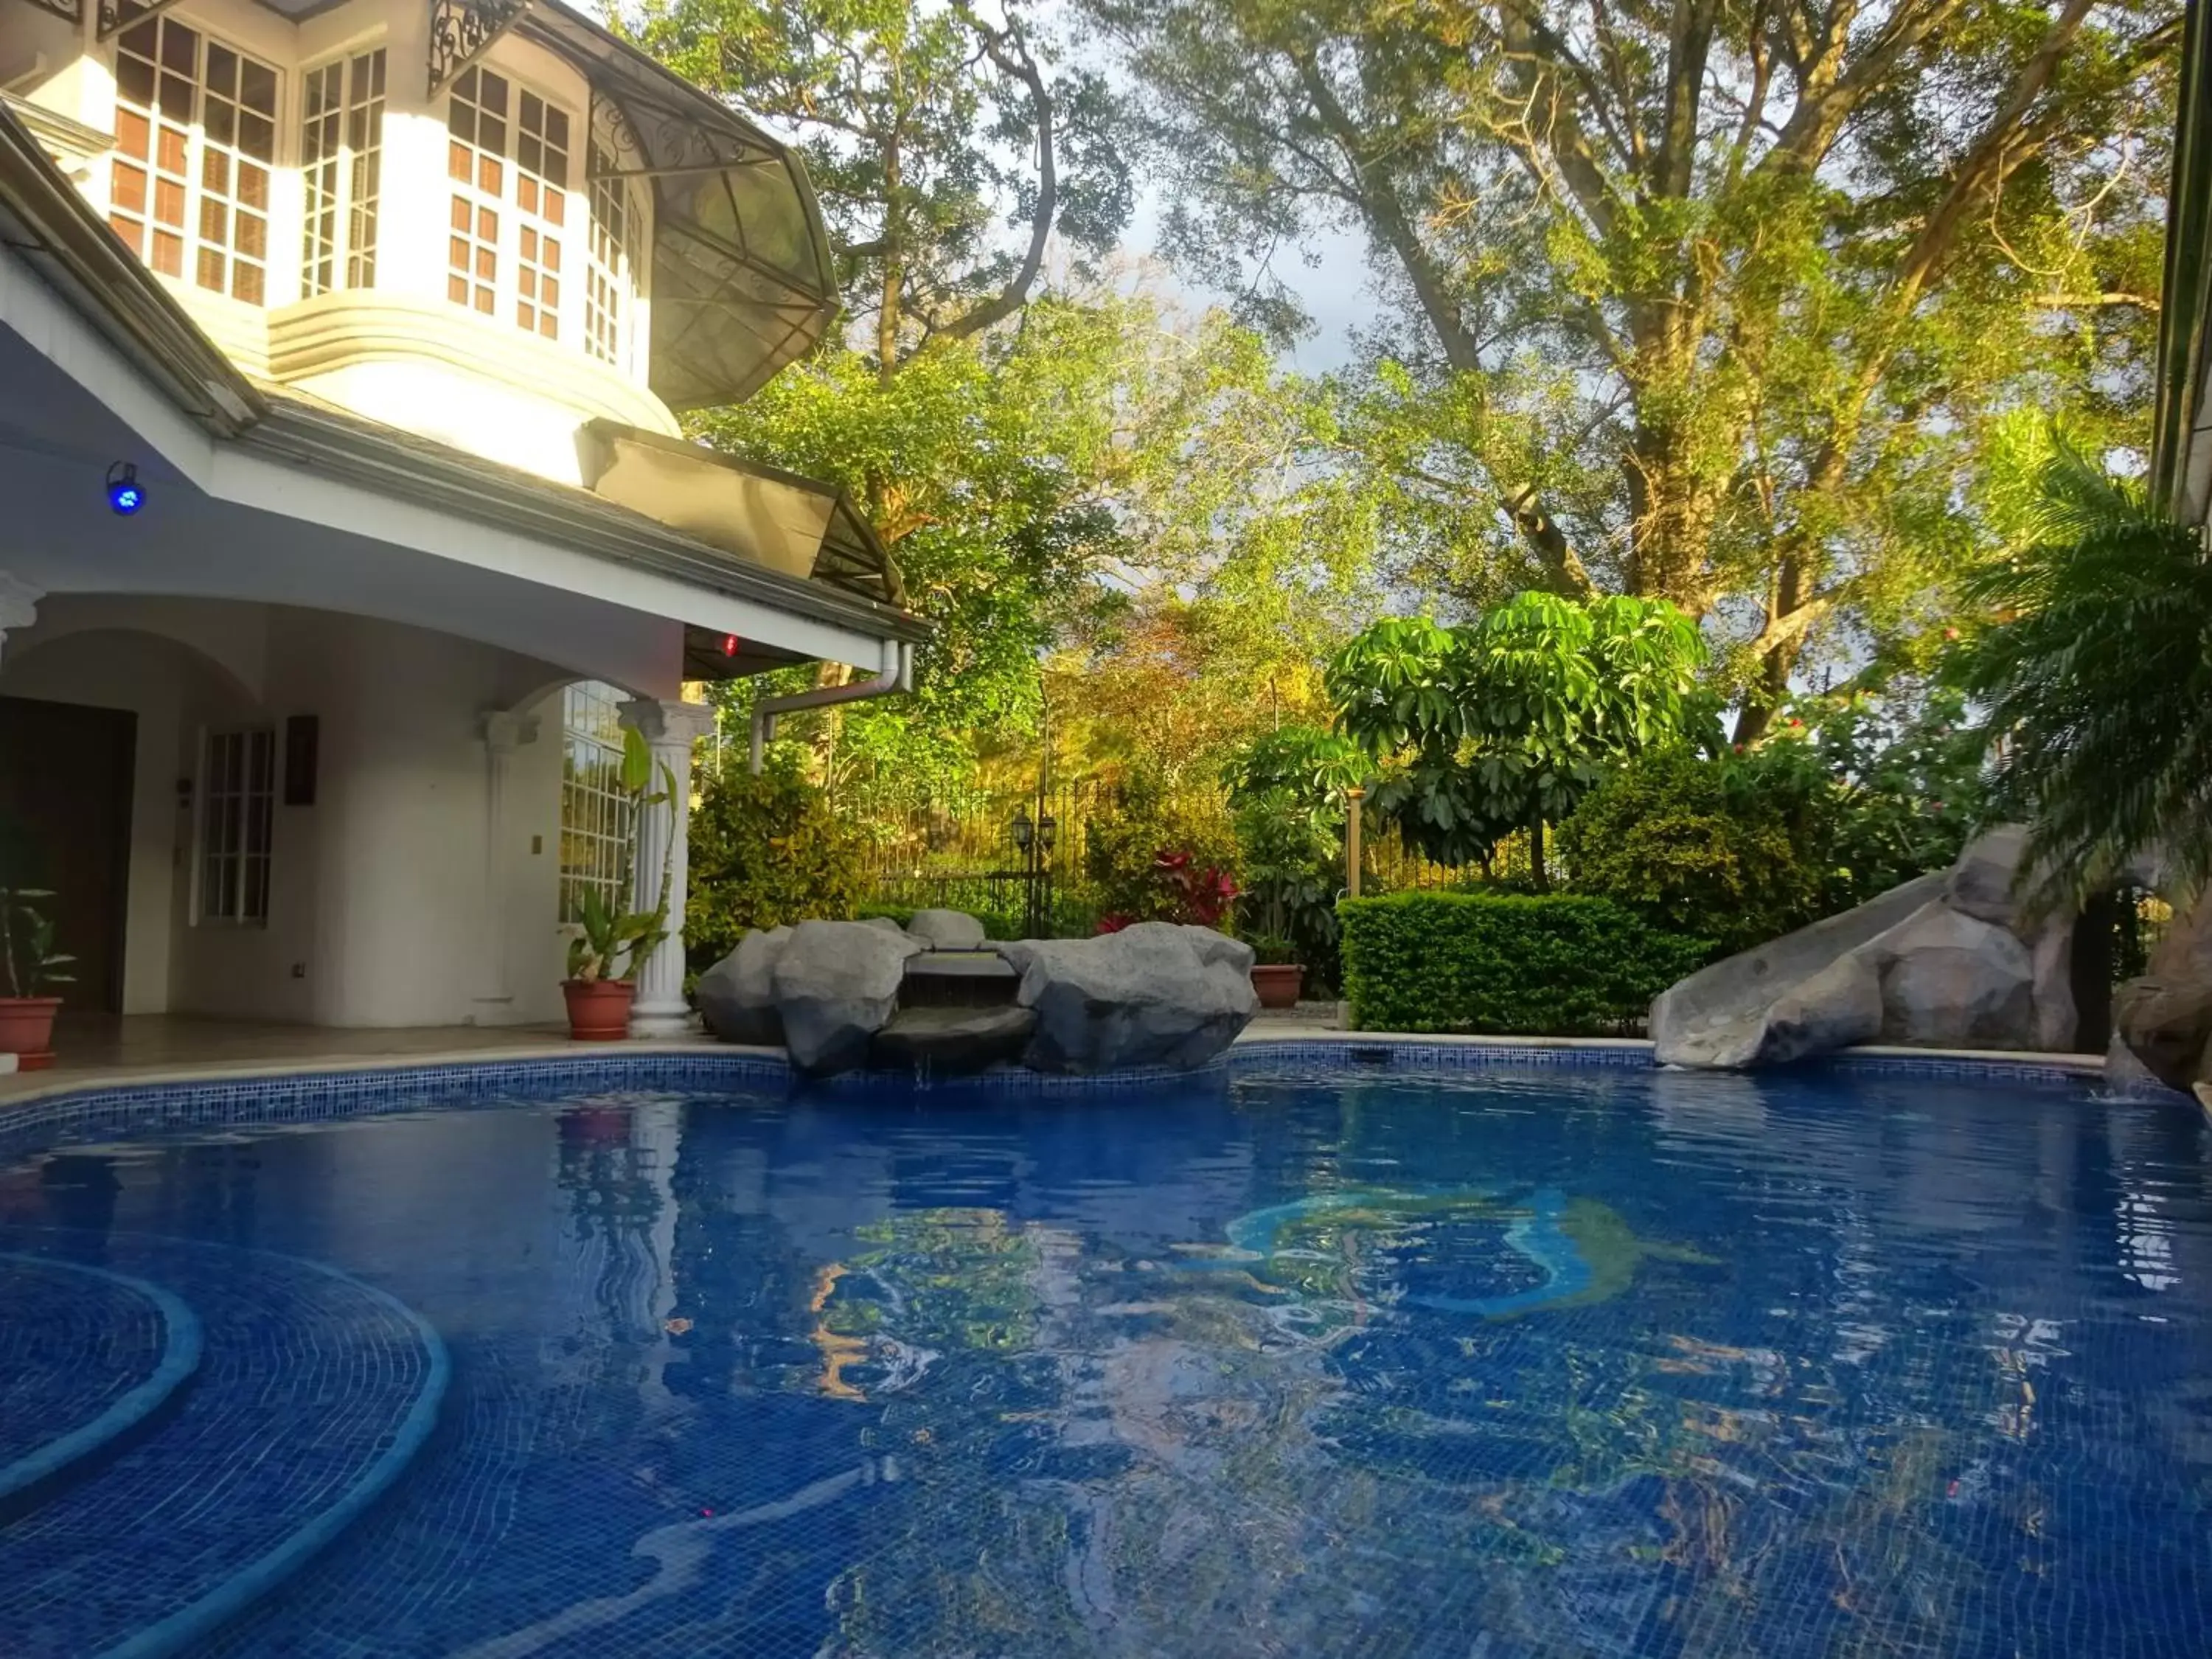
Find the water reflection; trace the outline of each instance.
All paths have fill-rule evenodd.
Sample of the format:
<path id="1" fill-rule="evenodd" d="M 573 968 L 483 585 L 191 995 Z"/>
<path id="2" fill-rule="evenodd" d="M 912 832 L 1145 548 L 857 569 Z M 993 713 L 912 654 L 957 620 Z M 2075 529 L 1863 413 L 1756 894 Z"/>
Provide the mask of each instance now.
<path id="1" fill-rule="evenodd" d="M 2212 1600 L 2190 1517 L 2212 1482 L 2212 1211 L 2199 1129 L 2162 1107 L 1903 1083 L 1554 1072 L 1433 1079 L 1279 1077 L 1180 1100 L 713 1099 L 635 1096 L 64 1158 L 0 1177 L 0 1221 L 220 1237 L 338 1261 L 432 1317 L 456 1351 L 456 1389 L 436 1454 L 403 1492 L 222 1650 L 347 1653 L 675 1651 L 862 1655 L 1285 1652 L 1826 1654 L 1842 1650 L 2172 1653 Z"/>

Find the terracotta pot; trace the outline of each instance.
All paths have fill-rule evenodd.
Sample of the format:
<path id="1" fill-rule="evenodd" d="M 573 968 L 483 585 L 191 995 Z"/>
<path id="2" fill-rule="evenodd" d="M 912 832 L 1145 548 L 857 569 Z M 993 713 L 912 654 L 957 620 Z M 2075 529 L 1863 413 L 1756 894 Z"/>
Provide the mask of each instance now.
<path id="1" fill-rule="evenodd" d="M 14 1053 L 18 1058 L 18 1068 L 26 1071 L 51 1067 L 56 1059 L 51 1047 L 52 1027 L 62 1000 L 59 997 L 0 998 L 0 1053 Z"/>
<path id="2" fill-rule="evenodd" d="M 623 1040 L 628 1036 L 629 1015 L 635 992 L 635 983 L 624 981 L 562 981 L 573 1040 L 601 1042 Z"/>
<path id="3" fill-rule="evenodd" d="M 1298 1000 L 1304 970 L 1301 964 L 1255 964 L 1249 971 L 1261 1008 L 1283 1009 L 1295 1006 Z"/>

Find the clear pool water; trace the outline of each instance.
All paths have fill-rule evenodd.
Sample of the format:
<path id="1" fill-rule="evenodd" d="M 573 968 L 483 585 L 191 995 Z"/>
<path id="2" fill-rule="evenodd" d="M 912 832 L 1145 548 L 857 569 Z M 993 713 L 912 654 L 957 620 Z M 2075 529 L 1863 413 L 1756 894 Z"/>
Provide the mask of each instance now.
<path id="1" fill-rule="evenodd" d="M 166 1619 L 343 1513 L 333 1539 L 187 1653 L 386 1656 L 1666 1655 L 2201 1655 L 2212 1650 L 2212 1182 L 2204 1123 L 2190 1107 L 2111 1103 L 2063 1088 L 1821 1077 L 1763 1081 L 1612 1070 L 1237 1077 L 1176 1093 L 1083 1097 L 627 1096 L 488 1106 L 55 1153 L 0 1172 L 0 1466 L 149 1395 L 184 1322 L 198 1327 L 196 1366 L 108 1443 L 0 1502 L 0 1650 L 13 1658 L 160 1651 Z"/>

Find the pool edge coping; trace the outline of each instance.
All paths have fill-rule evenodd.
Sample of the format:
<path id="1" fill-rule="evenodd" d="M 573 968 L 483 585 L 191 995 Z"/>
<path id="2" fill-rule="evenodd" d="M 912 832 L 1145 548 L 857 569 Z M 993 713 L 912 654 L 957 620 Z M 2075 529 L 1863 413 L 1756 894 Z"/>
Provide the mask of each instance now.
<path id="1" fill-rule="evenodd" d="M 609 1044 L 555 1039 L 508 1048 L 306 1056 L 295 1059 L 183 1066 L 82 1078 L 57 1076 L 52 1082 L 0 1097 L 0 1126 L 21 1109 L 59 1104 L 81 1095 L 274 1083 L 313 1078 L 600 1061 L 610 1065 L 641 1058 L 713 1058 L 788 1067 L 787 1054 L 781 1047 L 724 1042 L 704 1036 L 630 1038 Z M 1650 1039 L 1308 1029 L 1248 1030 L 1235 1038 L 1224 1057 L 1267 1049 L 1352 1045 L 1559 1052 L 1621 1056 L 1653 1051 Z M 1810 1063 L 1842 1060 L 2045 1068 L 2090 1078 L 2104 1074 L 2103 1055 L 2048 1051 L 1972 1049 L 1875 1044 L 1854 1046 L 1810 1058 Z"/>

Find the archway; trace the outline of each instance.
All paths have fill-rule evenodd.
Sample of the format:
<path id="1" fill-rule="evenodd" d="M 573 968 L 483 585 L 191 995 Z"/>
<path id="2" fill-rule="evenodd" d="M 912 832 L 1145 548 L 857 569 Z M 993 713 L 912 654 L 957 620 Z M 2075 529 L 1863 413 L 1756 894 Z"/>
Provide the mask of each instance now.
<path id="1" fill-rule="evenodd" d="M 2113 994 L 2121 984 L 2144 973 L 2150 950 L 2172 918 L 2171 905 L 2150 885 L 2131 879 L 2092 896 L 2074 923 L 2069 953 L 2069 981 L 2075 1012 L 2075 1050 L 2087 1053 L 2106 1053 L 2113 1036 Z"/>

